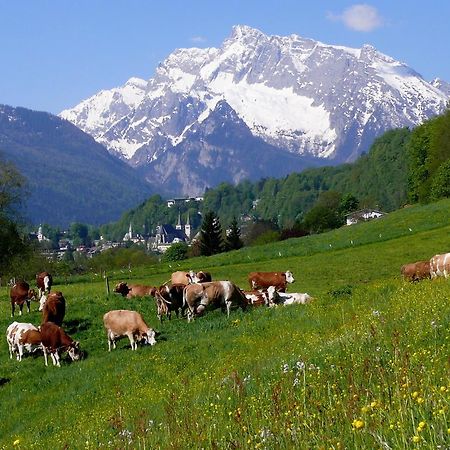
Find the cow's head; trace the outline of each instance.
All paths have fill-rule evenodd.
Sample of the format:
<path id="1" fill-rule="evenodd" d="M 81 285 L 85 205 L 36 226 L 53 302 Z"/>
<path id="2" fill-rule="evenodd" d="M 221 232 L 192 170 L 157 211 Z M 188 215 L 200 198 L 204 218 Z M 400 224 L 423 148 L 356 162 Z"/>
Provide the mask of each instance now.
<path id="1" fill-rule="evenodd" d="M 149 328 L 147 331 L 142 333 L 141 336 L 141 340 L 143 340 L 145 344 L 154 345 L 156 344 L 156 333 L 153 329 Z"/>
<path id="2" fill-rule="evenodd" d="M 286 282 L 289 283 L 293 283 L 295 281 L 293 275 L 291 271 L 286 271 L 285 274 L 286 278 Z"/>
<path id="3" fill-rule="evenodd" d="M 266 304 L 269 306 L 273 306 L 280 302 L 280 297 L 277 291 L 275 286 L 269 286 L 267 290 L 267 300 Z"/>
<path id="4" fill-rule="evenodd" d="M 115 286 L 114 291 L 115 293 L 119 293 L 123 296 L 125 297 L 130 291 L 131 289 L 128 287 L 126 282 L 121 282 Z"/>
<path id="5" fill-rule="evenodd" d="M 70 346 L 68 349 L 68 354 L 72 361 L 80 360 L 82 357 L 82 352 L 79 345 L 79 342 L 75 341 L 70 345 Z"/>
<path id="6" fill-rule="evenodd" d="M 196 283 L 200 282 L 199 281 L 197 275 L 197 273 L 192 270 L 190 270 L 186 275 L 187 279 L 189 284 Z"/>

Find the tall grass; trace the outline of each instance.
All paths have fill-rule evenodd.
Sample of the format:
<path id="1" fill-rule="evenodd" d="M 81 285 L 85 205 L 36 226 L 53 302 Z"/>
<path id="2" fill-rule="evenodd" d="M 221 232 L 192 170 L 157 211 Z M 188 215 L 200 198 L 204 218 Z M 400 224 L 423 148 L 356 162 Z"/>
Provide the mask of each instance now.
<path id="1" fill-rule="evenodd" d="M 247 273 L 252 269 L 290 268 L 298 280 L 291 290 L 310 292 L 316 299 L 312 304 L 273 309 L 261 308 L 245 312 L 233 311 L 230 318 L 215 310 L 189 324 L 182 318 L 158 324 L 153 300 L 146 298 L 128 300 L 105 294 L 105 281 L 99 277 L 64 284 L 62 279 L 54 289 L 63 291 L 68 302 L 64 329 L 80 342 L 88 357 L 73 364 L 64 361 L 61 368 L 45 367 L 42 356 L 28 356 L 21 363 L 9 359 L 5 340 L 0 346 L 1 448 L 306 448 L 447 448 L 450 444 L 449 416 L 450 392 L 449 362 L 450 322 L 450 287 L 446 279 L 407 284 L 399 279 L 399 264 L 445 250 L 449 228 L 443 218 L 440 225 L 426 223 L 430 207 L 415 210 L 416 220 L 408 223 L 414 232 L 385 231 L 391 239 L 379 239 L 381 221 L 362 225 L 367 244 L 347 243 L 349 228 L 315 238 L 314 251 L 305 254 L 302 238 L 279 244 L 281 253 L 290 248 L 292 256 L 270 257 L 277 247 L 270 246 L 251 249 L 260 259 L 221 264 L 225 255 L 189 263 L 212 271 L 215 278 L 228 278 L 245 287 Z M 131 351 L 127 340 L 120 341 L 117 349 L 109 354 L 101 317 L 106 311 L 120 308 L 139 310 L 150 325 L 161 331 L 158 345 Z M 158 284 L 166 280 L 170 271 L 157 273 L 152 269 L 113 275 Z M 11 320 L 5 287 L 0 291 L 0 326 L 4 331 Z M 40 318 L 36 305 L 19 320 L 39 324 Z M 436 217 L 445 216 L 438 207 Z"/>

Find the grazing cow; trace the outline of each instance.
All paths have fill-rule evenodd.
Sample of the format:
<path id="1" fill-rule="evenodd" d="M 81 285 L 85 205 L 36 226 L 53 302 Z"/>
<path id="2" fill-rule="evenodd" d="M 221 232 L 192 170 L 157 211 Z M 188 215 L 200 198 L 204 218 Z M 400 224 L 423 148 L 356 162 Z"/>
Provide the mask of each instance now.
<path id="1" fill-rule="evenodd" d="M 17 360 L 21 361 L 25 350 L 31 352 L 41 347 L 41 343 L 40 334 L 37 328 L 32 323 L 22 323 L 14 322 L 7 327 L 6 337 L 9 348 L 10 358 L 16 353 Z"/>
<path id="2" fill-rule="evenodd" d="M 244 311 L 248 303 L 246 298 L 239 288 L 233 283 L 229 281 L 215 281 L 198 284 L 192 284 L 185 287 L 183 295 L 183 303 L 188 309 L 188 321 L 190 321 L 197 315 L 202 315 L 207 307 L 216 308 L 221 307 L 223 311 L 226 309 L 228 318 L 229 317 L 231 305 L 240 306 Z"/>
<path id="3" fill-rule="evenodd" d="M 277 291 L 275 286 L 270 286 L 267 291 L 268 296 L 269 300 L 269 306 L 274 306 L 278 304 L 282 304 L 285 306 L 295 304 L 306 304 L 312 301 L 313 297 L 306 293 L 286 293 Z"/>
<path id="4" fill-rule="evenodd" d="M 48 322 L 52 322 L 57 325 L 61 326 L 65 315 L 65 299 L 60 291 L 56 291 L 48 294 L 47 299 L 43 307 L 42 319 L 42 323 Z"/>
<path id="5" fill-rule="evenodd" d="M 38 288 L 39 298 L 40 299 L 46 292 L 47 294 L 50 292 L 53 282 L 52 276 L 50 273 L 46 272 L 42 272 L 36 275 L 36 284 Z"/>
<path id="6" fill-rule="evenodd" d="M 281 292 L 285 292 L 287 283 L 292 283 L 295 281 L 291 272 L 287 271 L 288 272 L 253 272 L 249 273 L 248 278 L 249 283 L 251 289 L 266 289 L 270 286 L 275 286 L 277 290 Z"/>
<path id="7" fill-rule="evenodd" d="M 157 309 L 157 315 L 159 320 L 162 321 L 163 316 L 167 316 L 170 321 L 171 318 L 171 312 L 175 311 L 177 318 L 179 315 L 179 311 L 182 310 L 183 312 L 183 291 L 186 285 L 180 284 L 173 285 L 163 285 L 157 290 L 155 294 Z"/>
<path id="8" fill-rule="evenodd" d="M 430 275 L 432 279 L 437 278 L 435 277 L 442 276 L 448 278 L 450 274 L 450 253 L 443 254 L 439 254 L 434 256 L 430 259 Z"/>
<path id="9" fill-rule="evenodd" d="M 54 365 L 60 367 L 60 352 L 64 352 L 67 351 L 72 361 L 78 360 L 82 357 L 82 353 L 79 347 L 79 342 L 74 341 L 61 327 L 52 322 L 45 322 L 40 327 L 40 331 L 45 362 L 45 365 L 48 366 L 47 353 L 50 353 Z"/>
<path id="10" fill-rule="evenodd" d="M 114 291 L 116 293 L 120 293 L 123 297 L 130 298 L 137 296 L 139 297 L 146 296 L 154 296 L 157 289 L 156 287 L 137 284 L 131 284 L 129 285 L 125 282 L 121 282 L 115 286 Z"/>
<path id="11" fill-rule="evenodd" d="M 269 299 L 268 295 L 266 291 L 252 290 L 250 291 L 242 291 L 247 300 L 248 304 L 248 305 L 255 306 L 269 305 Z"/>
<path id="12" fill-rule="evenodd" d="M 156 341 L 155 337 L 156 335 L 155 331 L 147 326 L 141 315 L 137 311 L 123 310 L 114 310 L 106 313 L 103 317 L 103 321 L 107 332 L 108 346 L 109 351 L 111 351 L 111 344 L 115 350 L 116 346 L 115 341 L 119 338 L 126 336 L 129 338 L 132 350 L 137 350 L 137 342 L 142 341 L 146 344 L 155 345 Z"/>
<path id="13" fill-rule="evenodd" d="M 32 289 L 30 289 L 29 284 L 24 281 L 18 281 L 12 286 L 10 290 L 11 308 L 11 317 L 14 317 L 15 305 L 19 305 L 19 315 L 22 315 L 23 304 L 26 302 L 27 307 L 27 311 L 30 312 L 30 301 L 36 298 L 36 292 Z"/>
<path id="14" fill-rule="evenodd" d="M 187 285 L 191 283 L 192 283 L 191 276 L 191 272 L 179 271 L 177 271 L 171 274 L 171 283 L 172 285 L 181 284 L 186 286 Z"/>
<path id="15" fill-rule="evenodd" d="M 408 281 L 414 282 L 431 277 L 430 270 L 430 260 L 426 261 L 420 261 L 413 263 L 406 264 L 401 267 L 401 273 L 404 279 Z"/>
<path id="16" fill-rule="evenodd" d="M 189 278 L 191 281 L 191 283 L 199 283 L 210 282 L 212 281 L 212 277 L 210 273 L 208 272 L 201 271 L 197 272 L 195 272 L 191 270 L 189 273 Z"/>

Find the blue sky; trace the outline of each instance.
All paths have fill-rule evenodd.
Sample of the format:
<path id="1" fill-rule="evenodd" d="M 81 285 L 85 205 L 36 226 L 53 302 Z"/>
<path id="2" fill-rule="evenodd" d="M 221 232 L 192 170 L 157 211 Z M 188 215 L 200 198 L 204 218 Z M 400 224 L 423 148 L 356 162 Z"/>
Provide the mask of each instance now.
<path id="1" fill-rule="evenodd" d="M 366 43 L 374 45 L 380 51 L 408 64 L 428 80 L 438 77 L 450 82 L 450 29 L 448 22 L 450 15 L 450 2 L 445 0 L 413 1 L 394 0 L 384 1 L 296 0 L 170 0 L 162 1 L 140 0 L 0 0 L 0 103 L 57 113 L 66 108 L 71 107 L 100 90 L 122 85 L 127 79 L 133 76 L 149 79 L 159 63 L 176 48 L 197 46 L 204 47 L 219 46 L 230 34 L 232 25 L 243 24 L 257 28 L 267 34 L 287 35 L 294 34 L 332 44 L 359 47 Z"/>

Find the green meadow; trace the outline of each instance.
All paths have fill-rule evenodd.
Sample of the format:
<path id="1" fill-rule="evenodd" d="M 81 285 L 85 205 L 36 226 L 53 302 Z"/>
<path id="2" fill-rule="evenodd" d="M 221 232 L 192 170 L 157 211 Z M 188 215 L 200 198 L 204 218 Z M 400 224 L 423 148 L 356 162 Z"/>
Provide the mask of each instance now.
<path id="1" fill-rule="evenodd" d="M 183 318 L 158 323 L 154 298 L 128 300 L 106 292 L 105 280 L 98 274 L 57 280 L 53 289 L 62 291 L 68 304 L 63 328 L 80 343 L 87 356 L 82 361 L 71 363 L 65 358 L 61 368 L 44 365 L 43 355 L 28 355 L 20 363 L 9 357 L 5 336 L 0 347 L 0 448 L 51 449 L 191 449 L 203 448 L 226 449 L 371 449 L 450 448 L 450 280 L 439 279 L 410 284 L 400 279 L 400 265 L 450 251 L 450 200 L 423 206 L 411 206 L 374 221 L 339 229 L 328 233 L 254 247 L 211 257 L 107 273 L 111 288 L 120 280 L 158 285 L 168 280 L 172 271 L 190 269 L 210 270 L 214 279 L 229 279 L 247 290 L 247 273 L 256 270 L 293 271 L 296 282 L 287 291 L 309 293 L 315 298 L 311 304 L 232 311 L 229 319 L 219 309 L 189 323 Z M 157 345 L 130 350 L 128 339 L 119 341 L 117 349 L 109 353 L 101 316 L 111 309 L 131 309 L 139 311 L 150 325 L 160 332 Z M 3 286 L 0 290 L 0 327 L 4 332 L 11 322 L 8 290 Z M 40 324 L 38 304 L 32 303 L 32 311 L 15 320 Z"/>

